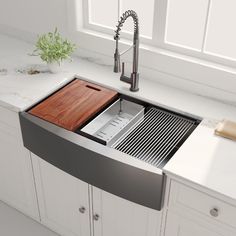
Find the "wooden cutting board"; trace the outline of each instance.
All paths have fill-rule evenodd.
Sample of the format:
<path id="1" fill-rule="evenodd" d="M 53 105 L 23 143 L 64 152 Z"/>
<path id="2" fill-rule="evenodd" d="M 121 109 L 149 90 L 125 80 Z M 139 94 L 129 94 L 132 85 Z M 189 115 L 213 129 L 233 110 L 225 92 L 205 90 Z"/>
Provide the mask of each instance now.
<path id="1" fill-rule="evenodd" d="M 101 110 L 113 100 L 115 99 L 118 94 L 117 92 L 102 87 L 85 81 L 76 79 L 66 86 L 30 110 L 29 109 L 29 113 L 40 118 L 71 131 L 74 131 L 82 125 L 98 112 Z"/>

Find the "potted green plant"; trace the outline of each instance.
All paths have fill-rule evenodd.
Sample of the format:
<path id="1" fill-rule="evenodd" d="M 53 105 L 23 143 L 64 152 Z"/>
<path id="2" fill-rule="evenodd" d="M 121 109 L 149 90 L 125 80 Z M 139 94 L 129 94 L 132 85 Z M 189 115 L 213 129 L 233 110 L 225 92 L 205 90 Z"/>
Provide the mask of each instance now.
<path id="1" fill-rule="evenodd" d="M 63 61 L 68 59 L 71 60 L 71 55 L 74 51 L 76 48 L 75 44 L 72 43 L 66 39 L 63 39 L 60 34 L 56 28 L 54 32 L 50 32 L 39 36 L 35 46 L 36 47 L 32 55 L 36 56 L 40 56 L 40 58 L 48 64 L 49 69 L 52 73 L 56 73 L 60 71 L 61 71 L 61 64 Z"/>

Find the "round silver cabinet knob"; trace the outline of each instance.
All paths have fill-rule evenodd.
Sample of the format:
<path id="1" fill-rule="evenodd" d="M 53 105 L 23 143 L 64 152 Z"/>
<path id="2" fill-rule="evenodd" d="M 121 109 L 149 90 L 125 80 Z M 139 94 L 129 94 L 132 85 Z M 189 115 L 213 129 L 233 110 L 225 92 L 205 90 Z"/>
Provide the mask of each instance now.
<path id="1" fill-rule="evenodd" d="M 212 208 L 210 211 L 210 215 L 214 217 L 218 217 L 219 213 L 219 209 L 217 208 Z"/>
<path id="2" fill-rule="evenodd" d="M 98 221 L 100 216 L 98 214 L 94 214 L 93 219 L 96 221 Z"/>
<path id="3" fill-rule="evenodd" d="M 86 208 L 82 206 L 82 207 L 79 208 L 79 212 L 83 214 L 84 212 L 85 214 Z"/>

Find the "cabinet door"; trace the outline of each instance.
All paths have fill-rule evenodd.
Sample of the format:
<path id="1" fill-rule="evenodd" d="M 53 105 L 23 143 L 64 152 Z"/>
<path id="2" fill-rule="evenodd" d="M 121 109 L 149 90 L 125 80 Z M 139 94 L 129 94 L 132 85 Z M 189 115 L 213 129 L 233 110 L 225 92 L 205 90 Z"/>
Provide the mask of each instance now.
<path id="1" fill-rule="evenodd" d="M 57 232 L 61 235 L 70 236 L 90 236 L 89 205 L 88 186 L 89 185 L 55 167 L 47 162 L 32 154 L 33 165 L 35 174 L 36 184 L 37 191 L 41 218 L 42 223 Z"/>
<path id="2" fill-rule="evenodd" d="M 36 196 L 34 182 L 30 152 L 26 149 L 23 146 L 20 130 L 20 126 L 18 121 L 18 117 L 17 113 L 6 111 L 7 115 L 3 109 L 4 108 L 0 108 L 0 199 L 8 204 L 13 207 L 17 209 L 25 214 L 30 216 L 39 221 L 39 216 Z M 6 122 L 2 119 L 6 116 Z M 8 124 L 12 122 L 14 124 Z"/>
<path id="3" fill-rule="evenodd" d="M 93 203 L 93 208 L 94 236 L 135 236 L 160 236 L 161 212 L 144 207 L 108 193 L 97 188 L 93 187 L 92 189 Z"/>
<path id="4" fill-rule="evenodd" d="M 168 212 L 166 225 L 165 232 L 165 236 L 232 236 L 236 234 L 227 231 L 222 228 L 218 229 L 218 227 L 213 224 L 208 224 L 207 222 L 203 222 L 195 220 L 191 220 L 187 218 L 181 216 L 170 211 L 171 212 Z"/>

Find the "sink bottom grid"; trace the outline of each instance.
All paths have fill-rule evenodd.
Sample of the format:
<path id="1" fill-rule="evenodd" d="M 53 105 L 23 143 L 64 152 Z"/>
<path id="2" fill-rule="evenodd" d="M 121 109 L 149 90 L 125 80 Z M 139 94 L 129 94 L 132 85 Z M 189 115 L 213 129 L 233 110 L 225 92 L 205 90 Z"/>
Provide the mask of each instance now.
<path id="1" fill-rule="evenodd" d="M 155 107 L 151 107 L 133 126 L 111 146 L 115 149 L 130 155 L 157 167 L 163 167 L 166 163 L 173 155 L 193 131 L 196 126 L 196 120 L 163 110 L 159 109 Z"/>

